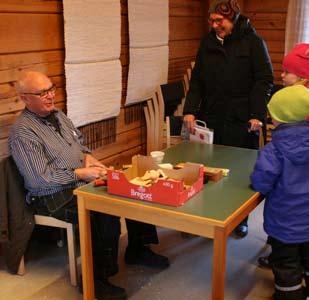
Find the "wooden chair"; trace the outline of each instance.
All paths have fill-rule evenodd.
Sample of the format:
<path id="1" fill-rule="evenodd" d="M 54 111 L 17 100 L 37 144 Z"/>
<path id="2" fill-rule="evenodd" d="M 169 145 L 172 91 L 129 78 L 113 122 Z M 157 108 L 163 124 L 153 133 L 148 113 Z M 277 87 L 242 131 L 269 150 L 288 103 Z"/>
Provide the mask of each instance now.
<path id="1" fill-rule="evenodd" d="M 75 237 L 73 225 L 72 223 L 69 223 L 52 217 L 40 215 L 35 215 L 35 224 L 39 225 L 46 226 L 61 228 L 66 229 L 67 234 L 68 256 L 69 260 L 70 280 L 72 285 L 75 286 L 77 285 L 77 265 L 76 256 Z M 24 260 L 24 256 L 20 262 L 17 274 L 20 275 L 24 275 L 26 271 Z"/>
<path id="2" fill-rule="evenodd" d="M 147 154 L 149 155 L 151 151 L 160 150 L 180 142 L 182 137 L 178 136 L 171 136 L 170 132 L 170 119 L 167 117 L 165 120 L 165 103 L 164 99 L 168 98 L 168 87 L 173 86 L 173 88 L 176 88 L 177 94 L 179 93 L 181 100 L 176 106 L 175 104 L 176 109 L 174 112 L 175 115 L 182 115 L 184 99 L 185 91 L 183 82 L 175 83 L 163 85 L 159 86 L 151 99 L 146 102 L 144 106 L 144 111 L 146 123 L 147 131 Z"/>
<path id="3" fill-rule="evenodd" d="M 166 143 L 166 148 L 179 143 L 182 141 L 181 135 L 181 125 L 182 121 L 179 122 L 183 115 L 183 110 L 185 99 L 186 92 L 185 91 L 185 85 L 183 81 L 174 82 L 166 85 L 162 85 L 157 89 L 161 92 L 158 95 L 160 101 L 167 107 L 171 106 L 167 111 L 165 119 L 164 126 L 166 129 L 165 139 Z M 169 105 L 170 102 L 173 105 Z M 175 126 L 179 124 L 180 126 Z"/>
<path id="4" fill-rule="evenodd" d="M 147 154 L 149 155 L 151 151 L 164 149 L 163 135 L 164 119 L 163 121 L 164 115 L 164 111 L 161 110 L 164 109 L 160 103 L 156 94 L 154 94 L 153 98 L 147 101 L 144 107 L 144 111 L 146 123 L 147 133 Z"/>
<path id="5" fill-rule="evenodd" d="M 152 149 L 155 149 L 155 138 L 154 125 L 155 127 L 154 120 L 153 111 L 152 100 L 148 100 L 145 105 L 144 108 L 144 113 L 146 122 L 147 140 L 147 155 L 150 155 L 150 152 L 154 150 Z"/>
<path id="6" fill-rule="evenodd" d="M 184 79 L 183 77 L 184 82 L 185 94 L 187 94 L 189 90 L 189 79 L 188 74 L 184 74 Z"/>
<path id="7" fill-rule="evenodd" d="M 8 194 L 8 191 L 2 191 L 4 201 L 9 201 L 15 209 L 16 204 L 20 209 L 21 206 L 25 207 L 25 201 L 24 199 L 26 191 L 24 190 L 23 179 L 18 170 L 12 157 L 5 157 L 1 162 L 1 179 L 5 179 L 5 181 L 1 183 L 10 187 L 9 191 L 11 191 L 13 185 L 13 190 L 17 189 L 16 194 Z M 73 224 L 69 223 L 56 219 L 52 217 L 39 215 L 34 215 L 34 220 L 35 224 L 41 225 L 61 228 L 66 229 L 67 235 L 68 245 L 69 261 L 70 273 L 71 281 L 72 285 L 77 285 L 77 275 L 76 260 L 75 241 L 75 237 L 73 228 Z M 25 268 L 24 257 L 22 257 L 18 269 L 17 274 L 21 275 L 25 275 Z M 24 216 L 24 219 L 20 219 L 20 221 L 27 221 L 26 215 L 33 215 L 29 212 L 25 210 L 19 213 Z M 25 226 L 22 222 L 17 226 Z M 8 207 L 8 211 L 4 213 L 10 214 L 10 212 Z M 29 239 L 31 233 L 29 231 Z M 13 200 L 12 197 L 16 197 Z"/>
<path id="8" fill-rule="evenodd" d="M 190 81 L 192 73 L 192 69 L 190 68 L 188 68 L 187 71 L 188 80 Z"/>
<path id="9" fill-rule="evenodd" d="M 271 132 L 274 128 L 274 125 L 272 124 L 267 124 L 266 127 L 266 143 L 270 142 L 271 140 Z"/>
<path id="10" fill-rule="evenodd" d="M 259 149 L 263 148 L 265 144 L 264 137 L 264 133 L 262 128 L 260 128 L 259 131 Z"/>
<path id="11" fill-rule="evenodd" d="M 184 83 L 185 93 L 186 95 L 189 89 L 189 85 L 192 73 L 192 71 L 195 65 L 195 61 L 191 61 L 190 68 L 188 68 L 186 74 L 184 74 L 184 79 L 183 77 Z"/>
<path id="12" fill-rule="evenodd" d="M 168 148 L 174 145 L 178 144 L 182 142 L 182 138 L 181 135 L 171 135 L 170 122 L 170 118 L 168 115 L 165 120 L 166 133 L 165 137 L 166 141 L 166 148 Z"/>

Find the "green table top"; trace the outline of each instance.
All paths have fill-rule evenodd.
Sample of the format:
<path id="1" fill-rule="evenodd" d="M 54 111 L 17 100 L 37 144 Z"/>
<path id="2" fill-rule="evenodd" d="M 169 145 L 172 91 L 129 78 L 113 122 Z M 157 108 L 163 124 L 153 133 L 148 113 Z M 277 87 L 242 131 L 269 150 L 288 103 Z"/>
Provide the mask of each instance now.
<path id="1" fill-rule="evenodd" d="M 172 211 L 176 211 L 191 215 L 214 219 L 222 222 L 234 212 L 252 196 L 256 193 L 249 188 L 250 181 L 249 177 L 254 165 L 257 155 L 257 151 L 253 150 L 219 145 L 211 145 L 188 142 L 184 142 L 168 149 L 165 152 L 164 162 L 175 164 L 181 162 L 194 162 L 203 164 L 210 167 L 217 167 L 230 169 L 229 175 L 217 182 L 210 182 L 204 185 L 203 190 L 189 200 L 181 207 L 172 207 L 144 201 L 131 199 L 118 196 L 110 195 L 110 197 L 119 198 L 131 202 L 141 202 L 146 205 L 163 208 Z M 80 188 L 79 190 L 100 195 L 107 194 L 106 187 L 94 187 L 91 183 Z"/>

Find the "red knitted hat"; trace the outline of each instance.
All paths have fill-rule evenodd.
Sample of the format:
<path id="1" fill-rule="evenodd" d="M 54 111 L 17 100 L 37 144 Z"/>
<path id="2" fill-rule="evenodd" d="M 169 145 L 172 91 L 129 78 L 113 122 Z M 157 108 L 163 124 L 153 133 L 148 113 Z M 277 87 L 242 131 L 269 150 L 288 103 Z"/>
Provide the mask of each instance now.
<path id="1" fill-rule="evenodd" d="M 295 46 L 284 58 L 282 66 L 284 71 L 285 70 L 291 73 L 292 73 L 299 77 L 306 79 L 309 79 L 309 44 L 307 43 L 303 43 Z"/>

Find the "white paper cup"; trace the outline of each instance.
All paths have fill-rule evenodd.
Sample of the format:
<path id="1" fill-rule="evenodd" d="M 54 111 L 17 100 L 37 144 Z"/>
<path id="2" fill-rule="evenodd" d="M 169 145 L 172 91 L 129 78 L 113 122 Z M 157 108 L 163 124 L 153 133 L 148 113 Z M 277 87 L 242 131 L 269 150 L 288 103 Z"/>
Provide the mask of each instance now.
<path id="1" fill-rule="evenodd" d="M 162 151 L 153 151 L 151 152 L 150 153 L 151 157 L 152 157 L 157 164 L 158 164 L 162 163 L 165 153 Z"/>

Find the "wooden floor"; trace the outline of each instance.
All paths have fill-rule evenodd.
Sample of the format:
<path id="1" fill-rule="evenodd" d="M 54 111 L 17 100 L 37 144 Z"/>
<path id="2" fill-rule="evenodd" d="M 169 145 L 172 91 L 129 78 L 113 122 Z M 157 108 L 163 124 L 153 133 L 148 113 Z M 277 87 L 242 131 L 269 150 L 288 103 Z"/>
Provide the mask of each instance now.
<path id="1" fill-rule="evenodd" d="M 212 241 L 198 237 L 184 239 L 179 232 L 163 229 L 159 229 L 161 243 L 153 249 L 169 257 L 171 262 L 171 267 L 162 272 L 138 266 L 126 266 L 123 262 L 123 254 L 126 243 L 126 238 L 122 237 L 119 260 L 121 272 L 112 278 L 112 282 L 126 288 L 130 300 L 206 300 L 210 299 L 211 287 Z M 77 289 L 70 285 L 66 252 L 66 248 L 58 248 L 53 244 L 31 244 L 30 259 L 27 263 L 27 274 L 22 277 L 8 274 L 4 269 L 3 262 L 0 262 L 0 280 L 1 300 L 81 300 L 82 298 Z M 265 245 L 266 236 L 262 228 L 262 206 L 261 204 L 249 218 L 249 234 L 245 239 L 237 240 L 232 237 L 229 238 L 227 250 L 227 268 L 225 296 L 225 300 L 258 300 L 271 299 L 273 288 L 272 276 L 271 271 L 258 268 L 256 264 L 257 258 L 261 255 L 267 254 L 269 250 Z"/>

